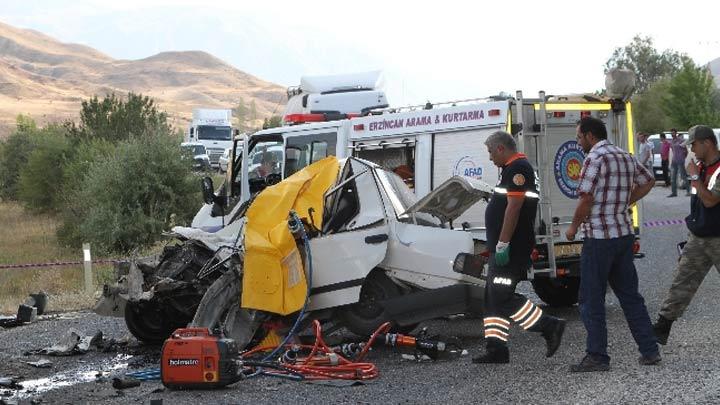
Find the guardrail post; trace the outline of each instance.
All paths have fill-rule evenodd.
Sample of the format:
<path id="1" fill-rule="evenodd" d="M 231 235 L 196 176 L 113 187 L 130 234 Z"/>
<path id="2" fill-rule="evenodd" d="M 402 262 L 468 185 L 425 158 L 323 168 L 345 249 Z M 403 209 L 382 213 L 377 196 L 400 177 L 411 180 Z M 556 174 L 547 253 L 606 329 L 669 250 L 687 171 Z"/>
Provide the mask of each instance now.
<path id="1" fill-rule="evenodd" d="M 92 264 L 90 247 L 90 243 L 83 243 L 84 267 L 84 278 L 85 292 L 89 294 L 93 292 L 92 268 Z"/>

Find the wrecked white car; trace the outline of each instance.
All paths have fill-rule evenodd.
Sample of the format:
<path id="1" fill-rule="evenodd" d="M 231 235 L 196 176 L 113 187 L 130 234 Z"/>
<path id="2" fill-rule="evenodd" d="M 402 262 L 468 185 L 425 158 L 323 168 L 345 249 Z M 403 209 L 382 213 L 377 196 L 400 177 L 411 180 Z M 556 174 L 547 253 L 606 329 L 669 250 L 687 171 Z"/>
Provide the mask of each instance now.
<path id="1" fill-rule="evenodd" d="M 384 322 L 391 321 L 398 329 L 410 329 L 422 321 L 450 314 L 482 312 L 483 281 L 480 277 L 485 263 L 477 253 L 483 249 L 468 232 L 451 229 L 448 225 L 468 208 L 491 195 L 492 187 L 464 176 L 453 177 L 419 201 L 399 176 L 367 161 L 351 157 L 342 161 L 328 157 L 265 189 L 246 205 L 230 223 L 216 233 L 208 233 L 198 229 L 175 227 L 172 233 L 180 243 L 169 247 L 155 260 L 143 260 L 128 266 L 115 286 L 107 288 L 95 311 L 109 315 L 124 315 L 128 328 L 138 339 L 149 342 L 161 342 L 176 328 L 191 325 L 219 328 L 243 347 L 267 334 L 269 324 L 288 324 L 301 317 L 304 322 L 318 319 L 340 325 L 359 335 L 367 335 Z"/>

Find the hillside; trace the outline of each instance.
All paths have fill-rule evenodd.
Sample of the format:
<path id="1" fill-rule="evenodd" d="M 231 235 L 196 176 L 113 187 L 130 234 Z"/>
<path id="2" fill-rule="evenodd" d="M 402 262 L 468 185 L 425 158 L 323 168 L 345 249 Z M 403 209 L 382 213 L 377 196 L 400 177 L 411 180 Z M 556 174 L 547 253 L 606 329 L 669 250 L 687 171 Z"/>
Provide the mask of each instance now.
<path id="1" fill-rule="evenodd" d="M 0 139 L 13 129 L 17 114 L 28 114 L 41 123 L 77 118 L 81 101 L 95 95 L 102 96 L 109 92 L 123 94 L 131 91 L 153 97 L 169 115 L 174 125 L 185 126 L 194 107 L 212 107 L 233 108 L 241 98 L 247 103 L 254 99 L 258 113 L 258 122 L 269 115 L 285 102 L 285 92 L 283 87 L 262 80 L 239 70 L 206 52 L 199 51 L 165 52 L 138 60 L 116 60 L 87 46 L 63 43 L 34 30 L 20 29 L 0 23 Z"/>

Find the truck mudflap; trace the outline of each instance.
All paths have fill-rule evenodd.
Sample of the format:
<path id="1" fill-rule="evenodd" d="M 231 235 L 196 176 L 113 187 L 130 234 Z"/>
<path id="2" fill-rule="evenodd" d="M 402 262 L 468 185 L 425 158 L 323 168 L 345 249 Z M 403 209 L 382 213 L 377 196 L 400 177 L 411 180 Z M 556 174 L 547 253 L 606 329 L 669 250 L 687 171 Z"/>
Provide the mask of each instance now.
<path id="1" fill-rule="evenodd" d="M 481 316 L 484 309 L 483 301 L 484 293 L 484 287 L 464 283 L 431 290 L 416 292 L 385 300 L 381 302 L 389 319 L 400 326 L 414 325 L 420 322 L 445 316 L 463 313 L 468 313 Z"/>

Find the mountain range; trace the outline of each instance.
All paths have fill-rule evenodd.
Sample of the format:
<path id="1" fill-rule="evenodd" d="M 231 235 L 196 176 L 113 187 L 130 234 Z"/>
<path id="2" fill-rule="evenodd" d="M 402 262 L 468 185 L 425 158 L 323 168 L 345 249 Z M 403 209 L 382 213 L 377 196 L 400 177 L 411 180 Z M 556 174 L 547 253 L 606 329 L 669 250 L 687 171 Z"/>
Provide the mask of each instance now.
<path id="1" fill-rule="evenodd" d="M 241 99 L 248 107 L 253 100 L 257 111 L 256 121 L 247 123 L 256 127 L 266 117 L 281 112 L 286 99 L 285 88 L 258 78 L 239 70 L 208 53 L 200 51 L 165 52 L 137 60 L 118 60 L 84 45 L 64 43 L 34 30 L 16 28 L 0 22 L 0 139 L 12 132 L 17 114 L 28 114 L 41 124 L 78 118 L 81 100 L 114 92 L 119 95 L 134 92 L 152 97 L 169 116 L 171 123 L 177 127 L 186 127 L 194 107 L 234 108 Z"/>

